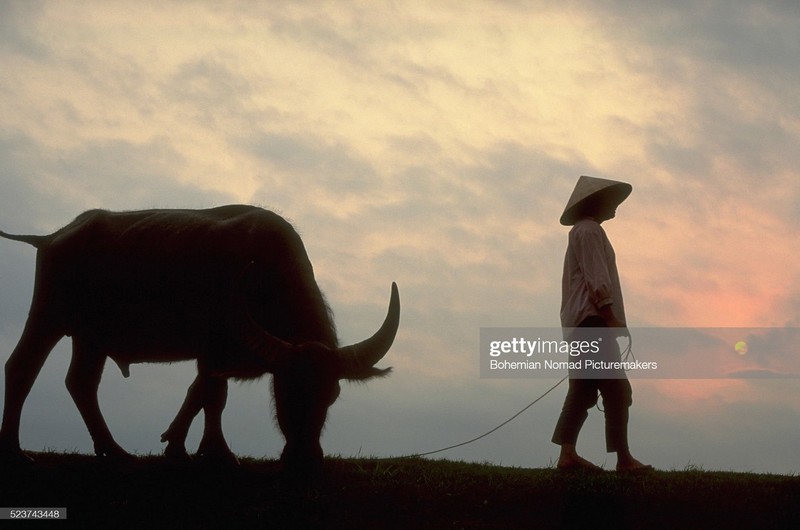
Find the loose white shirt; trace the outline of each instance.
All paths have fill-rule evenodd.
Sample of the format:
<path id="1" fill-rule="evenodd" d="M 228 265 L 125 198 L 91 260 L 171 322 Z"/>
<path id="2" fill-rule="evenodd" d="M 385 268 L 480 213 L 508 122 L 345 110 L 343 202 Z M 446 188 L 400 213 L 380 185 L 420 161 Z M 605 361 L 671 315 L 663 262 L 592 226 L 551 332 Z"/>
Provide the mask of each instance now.
<path id="1" fill-rule="evenodd" d="M 622 292 L 613 248 L 605 232 L 596 220 L 589 218 L 578 220 L 569 232 L 568 245 L 565 257 L 562 281 L 562 301 L 560 315 L 563 328 L 575 328 L 587 317 L 600 315 L 599 309 L 611 303 L 612 314 L 622 323 L 626 323 Z"/>

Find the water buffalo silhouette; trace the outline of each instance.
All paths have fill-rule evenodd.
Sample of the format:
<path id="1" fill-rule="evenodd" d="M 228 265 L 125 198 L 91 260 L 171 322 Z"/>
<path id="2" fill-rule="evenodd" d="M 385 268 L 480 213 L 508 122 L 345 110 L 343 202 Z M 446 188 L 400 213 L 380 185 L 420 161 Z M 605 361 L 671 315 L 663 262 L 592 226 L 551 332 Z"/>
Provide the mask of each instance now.
<path id="1" fill-rule="evenodd" d="M 313 269 L 299 235 L 288 222 L 275 213 L 254 206 L 232 205 L 200 210 L 87 211 L 51 235 L 12 235 L 0 231 L 0 236 L 37 247 L 35 287 L 30 312 L 22 336 L 5 366 L 5 397 L 0 442 L 0 456 L 24 459 L 18 439 L 22 406 L 49 352 L 63 336 L 72 336 L 73 354 L 65 383 L 92 437 L 96 455 L 123 458 L 129 455 L 115 441 L 99 409 L 97 391 L 107 356 L 116 362 L 126 378 L 132 363 L 196 360 L 198 373 L 176 418 L 162 436 L 167 456 L 186 456 L 185 441 L 192 419 L 203 409 L 206 422 L 198 453 L 211 458 L 235 460 L 223 436 L 221 418 L 226 401 L 228 378 L 251 379 L 271 373 L 277 421 L 286 441 L 280 459 L 290 469 L 318 467 L 324 458 L 319 439 L 330 405 L 339 397 L 339 380 L 365 380 L 386 375 L 390 370 L 373 367 L 390 349 L 399 325 L 399 294 L 393 282 L 388 313 L 380 329 L 370 338 L 351 346 L 339 347 L 331 314 L 315 279 Z"/>

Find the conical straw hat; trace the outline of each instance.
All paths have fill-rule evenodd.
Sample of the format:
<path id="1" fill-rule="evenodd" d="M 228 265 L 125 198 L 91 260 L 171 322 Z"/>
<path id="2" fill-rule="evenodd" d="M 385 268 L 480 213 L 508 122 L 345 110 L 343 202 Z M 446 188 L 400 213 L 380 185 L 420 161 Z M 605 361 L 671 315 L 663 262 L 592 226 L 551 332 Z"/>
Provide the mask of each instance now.
<path id="1" fill-rule="evenodd" d="M 626 199 L 632 190 L 632 186 L 627 183 L 607 179 L 585 176 L 580 176 L 570 197 L 566 207 L 560 218 L 560 223 L 567 226 L 575 224 L 581 217 L 584 207 L 591 201 L 608 201 L 617 206 Z"/>

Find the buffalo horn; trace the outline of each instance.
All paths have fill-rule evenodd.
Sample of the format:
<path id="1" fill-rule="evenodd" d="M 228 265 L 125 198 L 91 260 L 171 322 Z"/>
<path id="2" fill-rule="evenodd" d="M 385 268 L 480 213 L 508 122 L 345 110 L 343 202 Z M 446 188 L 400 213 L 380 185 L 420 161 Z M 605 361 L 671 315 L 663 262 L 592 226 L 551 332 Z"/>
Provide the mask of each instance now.
<path id="1" fill-rule="evenodd" d="M 371 337 L 359 343 L 339 348 L 338 353 L 341 373 L 344 377 L 361 373 L 368 370 L 381 360 L 391 347 L 399 327 L 400 311 L 399 295 L 397 285 L 393 281 L 389 306 L 386 318 L 377 332 Z"/>

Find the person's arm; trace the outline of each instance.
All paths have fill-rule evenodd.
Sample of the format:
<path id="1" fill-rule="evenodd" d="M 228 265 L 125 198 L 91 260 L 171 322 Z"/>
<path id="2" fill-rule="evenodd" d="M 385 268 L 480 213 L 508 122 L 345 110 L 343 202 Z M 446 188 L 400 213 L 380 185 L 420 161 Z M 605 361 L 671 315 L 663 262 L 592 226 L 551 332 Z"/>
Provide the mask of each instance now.
<path id="1" fill-rule="evenodd" d="M 614 301 L 611 276 L 608 269 L 604 246 L 604 235 L 599 226 L 586 225 L 570 233 L 571 245 L 577 262 L 587 288 L 590 300 L 598 309 L 602 317 L 608 321 L 604 312 L 611 313 L 611 305 Z"/>
<path id="2" fill-rule="evenodd" d="M 623 327 L 621 328 L 627 327 L 625 322 L 620 321 L 614 314 L 612 310 L 612 302 L 599 308 L 598 311 L 608 327 L 616 327 L 614 328 Z"/>

